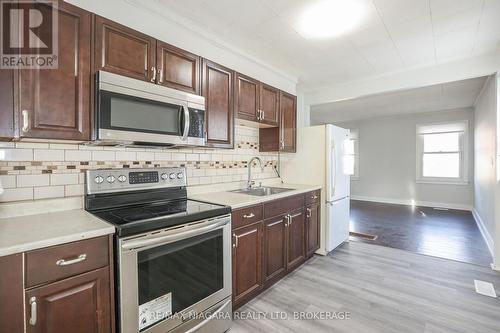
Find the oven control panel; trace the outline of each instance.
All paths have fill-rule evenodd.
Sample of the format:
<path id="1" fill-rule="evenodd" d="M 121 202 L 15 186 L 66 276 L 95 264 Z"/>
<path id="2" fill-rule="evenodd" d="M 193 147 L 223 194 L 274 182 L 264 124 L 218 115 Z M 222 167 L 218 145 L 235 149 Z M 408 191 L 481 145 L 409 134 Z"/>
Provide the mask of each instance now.
<path id="1" fill-rule="evenodd" d="M 171 167 L 169 168 L 133 169 L 106 169 L 88 170 L 86 173 L 86 194 L 104 193 L 108 192 L 129 191 L 133 190 L 172 187 L 182 187 L 187 186 L 186 168 L 180 167 Z"/>

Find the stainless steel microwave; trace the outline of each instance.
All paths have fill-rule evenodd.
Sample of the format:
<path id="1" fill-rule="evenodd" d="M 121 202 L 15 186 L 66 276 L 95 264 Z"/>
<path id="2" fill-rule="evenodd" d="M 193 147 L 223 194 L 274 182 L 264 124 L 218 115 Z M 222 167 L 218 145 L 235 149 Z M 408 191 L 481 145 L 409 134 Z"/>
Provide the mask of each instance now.
<path id="1" fill-rule="evenodd" d="M 196 95 L 107 72 L 100 71 L 97 73 L 96 92 L 95 124 L 93 142 L 98 145 L 153 146 L 205 146 L 205 97 Z"/>

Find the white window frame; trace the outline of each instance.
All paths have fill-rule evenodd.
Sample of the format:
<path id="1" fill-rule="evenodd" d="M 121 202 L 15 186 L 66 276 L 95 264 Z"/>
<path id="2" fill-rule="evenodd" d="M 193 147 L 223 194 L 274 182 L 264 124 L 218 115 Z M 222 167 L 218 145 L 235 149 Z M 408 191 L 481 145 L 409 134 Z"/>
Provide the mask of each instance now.
<path id="1" fill-rule="evenodd" d="M 468 185 L 469 172 L 468 168 L 469 162 L 469 120 L 464 120 L 462 121 L 455 121 L 436 123 L 419 124 L 416 128 L 416 183 L 438 184 L 455 185 Z M 431 134 L 439 134 L 459 132 L 459 151 L 460 157 L 459 174 L 459 178 L 443 177 L 423 177 L 424 138 L 425 134 L 422 135 L 421 128 L 426 127 L 435 127 L 437 128 L 442 127 L 444 128 L 461 126 L 465 129 L 463 131 L 453 130 L 447 131 L 445 130 L 428 133 Z"/>
<path id="2" fill-rule="evenodd" d="M 354 174 L 349 176 L 351 180 L 359 180 L 359 130 L 357 129 L 351 129 L 350 132 L 349 136 L 349 140 L 355 141 L 354 142 Z"/>

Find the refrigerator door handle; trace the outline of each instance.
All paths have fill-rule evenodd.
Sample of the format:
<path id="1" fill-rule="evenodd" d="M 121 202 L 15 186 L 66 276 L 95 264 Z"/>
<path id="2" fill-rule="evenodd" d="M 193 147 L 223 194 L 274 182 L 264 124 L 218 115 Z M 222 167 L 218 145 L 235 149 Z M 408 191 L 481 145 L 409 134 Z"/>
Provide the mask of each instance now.
<path id="1" fill-rule="evenodd" d="M 331 197 L 333 197 L 335 196 L 336 188 L 336 183 L 337 163 L 337 155 L 336 157 L 337 152 L 336 147 L 335 140 L 332 140 L 332 167 L 334 170 L 334 172 L 331 171 L 332 185 L 331 183 L 332 188 L 332 192 Z"/>

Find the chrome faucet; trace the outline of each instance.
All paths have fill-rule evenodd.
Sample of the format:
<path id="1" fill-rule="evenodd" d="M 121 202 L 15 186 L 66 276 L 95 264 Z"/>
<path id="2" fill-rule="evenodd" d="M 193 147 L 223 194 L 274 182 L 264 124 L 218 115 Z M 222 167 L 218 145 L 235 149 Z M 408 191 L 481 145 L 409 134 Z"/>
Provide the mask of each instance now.
<path id="1" fill-rule="evenodd" d="M 254 159 L 258 161 L 260 165 L 261 171 L 264 171 L 264 169 L 262 161 L 259 157 L 253 157 L 249 160 L 248 165 L 248 173 L 247 188 L 252 188 L 252 187 L 255 183 L 251 178 L 251 170 Z"/>

